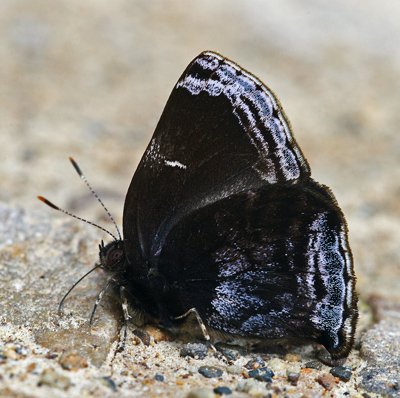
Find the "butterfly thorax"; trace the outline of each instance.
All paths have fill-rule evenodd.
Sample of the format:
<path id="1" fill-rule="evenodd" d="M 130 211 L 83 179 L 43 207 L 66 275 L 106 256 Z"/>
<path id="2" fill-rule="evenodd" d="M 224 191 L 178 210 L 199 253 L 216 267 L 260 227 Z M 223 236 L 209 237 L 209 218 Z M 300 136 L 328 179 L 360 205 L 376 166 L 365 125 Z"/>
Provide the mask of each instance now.
<path id="1" fill-rule="evenodd" d="M 122 301 L 121 292 L 121 288 L 129 305 L 131 315 L 139 313 L 140 317 L 157 323 L 160 322 L 167 326 L 172 325 L 171 317 L 165 306 L 167 302 L 174 299 L 176 294 L 176 287 L 167 282 L 166 278 L 158 272 L 157 267 L 152 267 L 144 260 L 142 260 L 142 267 L 134 267 L 128 263 L 126 256 L 123 241 L 117 240 L 105 245 L 101 243 L 99 252 L 101 267 L 104 271 L 111 278 L 113 290 Z M 131 273 L 133 267 L 138 270 L 146 268 L 147 272 L 144 275 L 139 272 L 133 278 Z"/>

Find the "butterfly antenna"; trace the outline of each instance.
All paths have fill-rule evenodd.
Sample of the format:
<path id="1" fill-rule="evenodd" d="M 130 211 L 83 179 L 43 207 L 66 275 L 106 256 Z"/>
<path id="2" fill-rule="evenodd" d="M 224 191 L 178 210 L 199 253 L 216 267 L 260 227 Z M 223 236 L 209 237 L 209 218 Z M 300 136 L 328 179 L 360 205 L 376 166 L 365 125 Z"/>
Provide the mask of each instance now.
<path id="1" fill-rule="evenodd" d="M 119 238 L 119 240 L 122 240 L 121 234 L 119 229 L 114 219 L 111 214 L 102 201 L 91 186 L 77 164 L 72 157 L 68 157 L 78 174 L 85 183 L 91 192 L 95 197 L 101 205 L 106 212 L 113 223 L 117 231 Z"/>
<path id="2" fill-rule="evenodd" d="M 78 281 L 76 281 L 64 296 L 60 302 L 59 305 L 59 310 L 58 308 L 59 315 L 62 315 L 62 307 L 65 300 L 71 292 L 76 286 L 76 285 L 80 283 L 84 278 L 95 270 L 101 267 L 101 264 L 97 265 L 80 278 Z M 91 324 L 92 323 L 92 319 L 94 315 L 93 313 L 91 320 Z"/>
<path id="3" fill-rule="evenodd" d="M 55 205 L 51 202 L 45 198 L 41 196 L 36 197 L 50 207 L 61 212 L 81 221 L 82 221 L 93 226 L 94 226 L 110 235 L 114 240 L 117 240 L 116 236 L 111 233 L 111 232 L 100 226 L 99 225 L 87 220 L 73 214 Z"/>

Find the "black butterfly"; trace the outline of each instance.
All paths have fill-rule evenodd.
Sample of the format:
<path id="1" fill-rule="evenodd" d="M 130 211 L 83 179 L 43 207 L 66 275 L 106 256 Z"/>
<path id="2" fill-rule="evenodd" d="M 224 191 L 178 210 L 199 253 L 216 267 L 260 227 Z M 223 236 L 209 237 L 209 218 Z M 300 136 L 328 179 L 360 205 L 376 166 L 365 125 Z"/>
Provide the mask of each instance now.
<path id="1" fill-rule="evenodd" d="M 123 240 L 118 239 L 100 248 L 100 266 L 110 277 L 109 283 L 120 296 L 125 310 L 125 319 L 132 313 L 139 313 L 147 320 L 170 326 L 180 324 L 191 312 L 196 315 L 205 335 L 212 330 L 231 335 L 272 339 L 281 338 L 313 340 L 325 346 L 333 359 L 347 357 L 353 345 L 358 311 L 351 251 L 348 242 L 346 221 L 331 191 L 311 179 L 309 166 L 293 137 L 288 121 L 275 95 L 258 79 L 231 61 L 214 52 L 203 52 L 189 64 L 173 90 L 152 138 L 134 175 L 126 197 L 123 218 Z"/>

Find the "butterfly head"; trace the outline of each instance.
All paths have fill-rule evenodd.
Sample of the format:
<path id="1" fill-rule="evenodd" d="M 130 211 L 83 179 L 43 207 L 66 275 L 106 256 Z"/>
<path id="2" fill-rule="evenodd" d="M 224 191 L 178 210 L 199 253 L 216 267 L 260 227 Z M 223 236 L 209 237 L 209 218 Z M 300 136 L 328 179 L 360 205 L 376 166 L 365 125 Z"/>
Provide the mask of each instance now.
<path id="1" fill-rule="evenodd" d="M 111 276 L 122 273 L 126 267 L 126 257 L 123 242 L 120 240 L 115 240 L 105 246 L 103 240 L 99 246 L 99 253 L 101 268 L 109 275 Z"/>

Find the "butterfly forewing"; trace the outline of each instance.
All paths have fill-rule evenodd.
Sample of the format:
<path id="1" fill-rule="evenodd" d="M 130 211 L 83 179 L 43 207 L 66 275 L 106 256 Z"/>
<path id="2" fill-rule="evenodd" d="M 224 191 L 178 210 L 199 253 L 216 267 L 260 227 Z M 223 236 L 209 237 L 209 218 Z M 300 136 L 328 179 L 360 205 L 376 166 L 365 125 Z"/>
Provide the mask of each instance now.
<path id="1" fill-rule="evenodd" d="M 173 225 L 192 210 L 246 189 L 259 187 L 270 183 L 289 182 L 294 183 L 309 176 L 309 168 L 294 139 L 278 102 L 273 93 L 257 79 L 232 62 L 217 54 L 206 52 L 197 57 L 188 67 L 179 80 L 172 92 L 149 145 L 132 180 L 126 199 L 124 213 L 124 234 L 128 253 L 132 253 L 139 233 L 145 255 L 152 257 L 159 251 L 168 232 Z"/>

